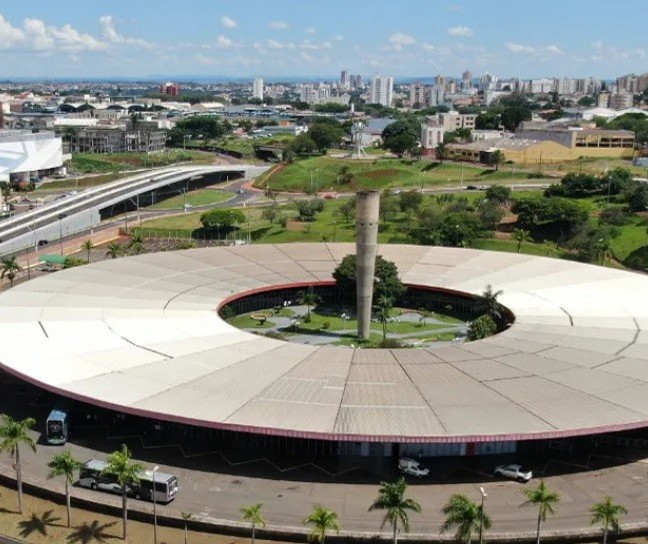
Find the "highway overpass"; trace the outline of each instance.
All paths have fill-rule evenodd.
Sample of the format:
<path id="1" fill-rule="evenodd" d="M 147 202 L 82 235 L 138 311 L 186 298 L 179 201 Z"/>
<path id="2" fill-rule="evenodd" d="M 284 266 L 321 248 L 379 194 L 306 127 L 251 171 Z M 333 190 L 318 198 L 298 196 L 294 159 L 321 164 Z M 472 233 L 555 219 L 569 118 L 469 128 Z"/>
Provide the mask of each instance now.
<path id="1" fill-rule="evenodd" d="M 182 165 L 147 171 L 113 182 L 62 197 L 49 204 L 15 216 L 0 222 L 0 255 L 8 255 L 27 248 L 36 246 L 39 240 L 51 241 L 97 227 L 102 220 L 122 211 L 133 209 L 139 204 L 144 205 L 155 200 L 155 192 L 176 187 L 178 194 L 200 185 L 214 184 L 240 178 L 246 179 L 255 177 L 265 171 L 268 166 L 242 165 L 214 165 L 204 166 Z"/>

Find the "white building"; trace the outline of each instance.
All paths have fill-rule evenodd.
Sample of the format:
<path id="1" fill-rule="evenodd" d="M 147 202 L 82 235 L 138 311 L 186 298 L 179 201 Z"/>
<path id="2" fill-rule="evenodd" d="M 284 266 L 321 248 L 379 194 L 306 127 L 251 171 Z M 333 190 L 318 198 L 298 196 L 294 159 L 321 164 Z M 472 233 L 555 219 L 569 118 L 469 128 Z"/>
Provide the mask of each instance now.
<path id="1" fill-rule="evenodd" d="M 51 132 L 45 132 L 33 133 L 27 130 L 0 130 L 0 181 L 29 181 L 31 177 L 38 177 L 42 174 L 61 168 L 63 164 L 62 139 Z"/>
<path id="2" fill-rule="evenodd" d="M 425 124 L 422 125 L 421 130 L 421 146 L 427 150 L 432 150 L 437 148 L 440 143 L 443 143 L 445 130 L 439 123 L 435 117 L 427 117 Z"/>
<path id="3" fill-rule="evenodd" d="M 376 75 L 371 80 L 370 86 L 369 103 L 378 104 L 389 107 L 391 106 L 393 99 L 393 77 L 389 76 Z"/>
<path id="4" fill-rule="evenodd" d="M 620 92 L 611 95 L 609 102 L 610 108 L 616 110 L 621 110 L 625 109 L 632 108 L 633 104 L 633 94 L 626 92 Z"/>
<path id="5" fill-rule="evenodd" d="M 256 98 L 263 100 L 264 94 L 264 82 L 262 78 L 256 78 L 253 83 L 253 97 Z"/>
<path id="6" fill-rule="evenodd" d="M 440 105 L 444 103 L 445 98 L 444 85 L 436 84 L 426 89 L 426 104 L 431 107 Z"/>

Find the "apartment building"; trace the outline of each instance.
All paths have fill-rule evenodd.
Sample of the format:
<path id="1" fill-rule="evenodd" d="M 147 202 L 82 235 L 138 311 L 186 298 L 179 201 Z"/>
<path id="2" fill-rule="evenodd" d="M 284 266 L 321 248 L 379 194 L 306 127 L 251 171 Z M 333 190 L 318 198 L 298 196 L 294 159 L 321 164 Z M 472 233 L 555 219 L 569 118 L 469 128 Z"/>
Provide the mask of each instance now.
<path id="1" fill-rule="evenodd" d="M 164 150 L 166 146 L 166 131 L 157 130 L 157 124 L 153 124 L 149 127 L 144 123 L 138 123 L 139 127 L 135 129 L 128 129 L 123 126 L 97 126 L 79 129 L 68 135 L 68 143 L 70 152 L 105 153 L 132 152 L 155 152 Z"/>
<path id="2" fill-rule="evenodd" d="M 424 150 L 433 150 L 437 148 L 440 143 L 443 143 L 445 130 L 440 124 L 435 116 L 428 116 L 425 123 L 421 127 L 421 145 Z"/>
<path id="3" fill-rule="evenodd" d="M 426 86 L 419 82 L 416 82 L 409 85 L 409 103 L 411 107 L 416 104 L 422 106 L 426 104 Z"/>
<path id="4" fill-rule="evenodd" d="M 393 99 L 393 76 L 388 76 L 376 75 L 371 80 L 369 98 L 368 103 L 378 104 L 389 107 L 392 105 Z"/>
<path id="5" fill-rule="evenodd" d="M 252 92 L 253 98 L 258 98 L 262 100 L 263 100 L 264 94 L 264 82 L 262 78 L 257 78 L 253 80 L 253 85 Z"/>
<path id="6" fill-rule="evenodd" d="M 446 113 L 440 113 L 437 115 L 437 119 L 440 125 L 447 131 L 455 131 L 459 129 L 474 129 L 477 116 L 476 114 L 460 114 L 454 110 Z"/>
<path id="7" fill-rule="evenodd" d="M 610 108 L 616 110 L 621 110 L 625 109 L 632 108 L 633 104 L 633 94 L 626 92 L 618 92 L 610 96 L 609 105 Z"/>
<path id="8" fill-rule="evenodd" d="M 625 91 L 629 93 L 642 93 L 648 86 L 648 72 L 640 75 L 632 74 L 627 74 L 616 79 L 616 86 L 619 91 Z"/>

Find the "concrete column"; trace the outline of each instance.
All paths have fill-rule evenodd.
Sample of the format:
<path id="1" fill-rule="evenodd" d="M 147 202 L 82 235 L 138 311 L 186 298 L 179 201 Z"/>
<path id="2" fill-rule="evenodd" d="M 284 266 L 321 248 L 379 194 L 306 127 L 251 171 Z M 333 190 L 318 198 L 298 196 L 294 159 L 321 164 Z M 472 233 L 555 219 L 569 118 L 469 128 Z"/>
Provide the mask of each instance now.
<path id="1" fill-rule="evenodd" d="M 369 338 L 371 318 L 373 287 L 375 276 L 375 264 L 377 253 L 377 242 L 380 194 L 378 190 L 358 191 L 356 195 L 356 260 L 358 339 L 365 340 Z"/>

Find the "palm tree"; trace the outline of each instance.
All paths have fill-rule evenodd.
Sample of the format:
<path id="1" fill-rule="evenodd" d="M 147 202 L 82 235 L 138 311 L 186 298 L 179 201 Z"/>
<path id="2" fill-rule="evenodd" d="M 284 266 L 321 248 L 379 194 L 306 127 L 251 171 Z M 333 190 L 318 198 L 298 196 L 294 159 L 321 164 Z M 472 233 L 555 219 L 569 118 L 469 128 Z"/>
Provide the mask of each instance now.
<path id="1" fill-rule="evenodd" d="M 517 247 L 517 252 L 520 253 L 521 249 L 522 243 L 531 241 L 530 231 L 517 228 L 513 230 L 512 237 L 514 240 L 518 242 Z"/>
<path id="2" fill-rule="evenodd" d="M 4 258 L 1 262 L 2 270 L 0 274 L 0 278 L 4 279 L 5 276 L 9 279 L 11 288 L 13 287 L 13 283 L 16 276 L 19 271 L 21 271 L 21 268 L 16 261 L 16 257 L 14 256 L 8 258 Z"/>
<path id="3" fill-rule="evenodd" d="M 303 291 L 299 292 L 297 297 L 299 304 L 305 305 L 307 308 L 307 313 L 306 320 L 310 323 L 311 317 L 311 307 L 316 305 L 320 302 L 320 297 L 315 293 L 313 287 L 309 285 L 307 291 Z"/>
<path id="4" fill-rule="evenodd" d="M 188 540 L 188 523 L 192 518 L 192 513 L 182 511 L 181 514 L 184 526 L 184 544 L 187 544 Z"/>
<path id="5" fill-rule="evenodd" d="M 391 523 L 393 532 L 393 544 L 397 544 L 398 528 L 399 524 L 402 526 L 405 532 L 409 532 L 409 520 L 408 509 L 418 513 L 422 510 L 420 504 L 412 499 L 404 497 L 407 487 L 406 480 L 402 477 L 395 482 L 381 482 L 378 496 L 368 510 L 385 510 L 386 512 L 381 525 L 381 531 L 387 522 Z"/>
<path id="6" fill-rule="evenodd" d="M 490 283 L 480 297 L 478 304 L 478 309 L 482 315 L 489 315 L 496 323 L 500 320 L 502 316 L 500 304 L 497 302 L 497 298 L 504 292 L 501 290 L 494 292 Z"/>
<path id="7" fill-rule="evenodd" d="M 138 255 L 144 251 L 144 240 L 142 234 L 135 234 L 128 245 L 129 250 Z"/>
<path id="8" fill-rule="evenodd" d="M 255 542 L 255 530 L 257 525 L 265 528 L 266 520 L 261 516 L 262 503 L 255 504 L 249 505 L 239 509 L 242 514 L 242 520 L 250 522 L 252 527 L 252 536 L 251 540 L 252 544 L 256 543 Z"/>
<path id="9" fill-rule="evenodd" d="M 308 517 L 304 519 L 303 524 L 312 524 L 312 527 L 308 534 L 308 541 L 323 544 L 325 540 L 327 532 L 330 530 L 335 530 L 338 534 L 340 528 L 339 526 L 337 513 L 318 504 L 316 504 Z"/>
<path id="10" fill-rule="evenodd" d="M 627 514 L 627 510 L 623 505 L 615 504 L 611 496 L 606 496 L 603 502 L 595 503 L 591 506 L 590 511 L 592 513 L 591 524 L 601 524 L 603 528 L 603 544 L 607 544 L 607 538 L 610 526 L 614 532 L 618 532 L 620 530 L 619 519 L 622 514 Z"/>
<path id="11" fill-rule="evenodd" d="M 546 520 L 547 514 L 555 515 L 554 503 L 556 504 L 560 501 L 560 497 L 558 493 L 549 490 L 545 485 L 544 480 L 541 479 L 537 488 L 525 489 L 523 491 L 528 500 L 524 502 L 521 506 L 530 504 L 537 505 L 539 509 L 537 521 L 537 534 L 536 543 L 540 544 L 540 532 L 541 522 Z"/>
<path id="12" fill-rule="evenodd" d="M 111 258 L 114 259 L 123 254 L 123 249 L 121 245 L 116 243 L 112 243 L 108 244 L 107 249 L 106 256 Z"/>
<path id="13" fill-rule="evenodd" d="M 110 454 L 107 459 L 107 465 L 103 472 L 116 477 L 118 483 L 121 489 L 122 498 L 123 520 L 123 540 L 127 539 L 127 502 L 129 487 L 132 484 L 138 482 L 138 474 L 145 469 L 140 463 L 131 462 L 131 453 L 124 443 L 121 449 Z"/>
<path id="14" fill-rule="evenodd" d="M 22 474 L 20 456 L 20 444 L 25 444 L 30 447 L 33 451 L 36 451 L 36 445 L 34 440 L 29 434 L 29 430 L 35 425 L 36 421 L 32 418 L 26 418 L 22 420 L 16 420 L 6 414 L 2 414 L 0 426 L 0 452 L 8 452 L 14 459 L 14 466 L 16 474 L 19 513 L 22 515 L 23 511 L 22 502 Z"/>
<path id="15" fill-rule="evenodd" d="M 87 253 L 87 262 L 90 263 L 90 253 L 93 247 L 94 247 L 92 241 L 89 239 L 82 243 L 81 249 L 86 251 Z"/>
<path id="16" fill-rule="evenodd" d="M 442 512 L 447 516 L 442 526 L 442 532 L 453 527 L 458 528 L 455 536 L 455 540 L 460 543 L 471 544 L 473 532 L 479 532 L 490 528 L 492 523 L 489 517 L 483 513 L 482 506 L 475 503 L 462 494 L 454 494 L 444 506 Z"/>
<path id="17" fill-rule="evenodd" d="M 446 159 L 448 155 L 448 151 L 446 146 L 447 145 L 442 142 L 440 142 L 436 148 L 435 151 L 435 155 L 438 160 L 442 164 L 444 159 Z"/>
<path id="18" fill-rule="evenodd" d="M 62 475 L 65 479 L 65 487 L 67 516 L 67 527 L 71 527 L 71 507 L 69 485 L 74 482 L 75 472 L 81 467 L 82 463 L 75 459 L 72 455 L 69 449 L 67 451 L 55 455 L 47 466 L 51 469 L 47 479 L 51 479 Z"/>

